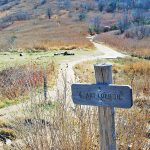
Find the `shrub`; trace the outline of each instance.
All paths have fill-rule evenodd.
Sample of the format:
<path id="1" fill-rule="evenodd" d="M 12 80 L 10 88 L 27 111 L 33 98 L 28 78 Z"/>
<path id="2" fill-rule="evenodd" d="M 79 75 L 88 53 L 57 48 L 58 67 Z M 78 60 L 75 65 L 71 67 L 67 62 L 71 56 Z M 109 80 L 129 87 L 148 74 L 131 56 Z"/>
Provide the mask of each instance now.
<path id="1" fill-rule="evenodd" d="M 115 11 L 116 7 L 116 2 L 115 1 L 111 1 L 111 3 L 110 1 L 106 7 L 106 11 L 112 13 Z"/>
<path id="2" fill-rule="evenodd" d="M 71 6 L 71 0 L 58 0 L 57 3 L 59 9 L 69 9 Z"/>
<path id="3" fill-rule="evenodd" d="M 105 6 L 104 2 L 102 1 L 104 0 L 99 0 L 98 3 L 98 9 L 101 13 L 102 12 Z"/>
<path id="4" fill-rule="evenodd" d="M 144 24 L 146 25 L 150 25 L 150 19 L 146 19 L 148 20 L 144 20 Z"/>
<path id="5" fill-rule="evenodd" d="M 10 43 L 8 44 L 14 44 L 16 41 L 17 37 L 14 35 L 15 36 L 11 36 L 8 42 Z"/>
<path id="6" fill-rule="evenodd" d="M 46 15 L 47 15 L 49 19 L 51 19 L 52 13 L 52 11 L 50 7 L 48 9 L 47 7 Z"/>
<path id="7" fill-rule="evenodd" d="M 117 4 L 117 8 L 120 10 L 122 10 L 126 8 L 127 8 L 127 4 L 125 2 L 121 2 Z"/>
<path id="8" fill-rule="evenodd" d="M 122 34 L 127 28 L 128 30 L 129 25 L 128 16 L 126 14 L 122 19 L 118 20 L 117 25 L 118 28 L 121 32 Z"/>
<path id="9" fill-rule="evenodd" d="M 150 9 L 150 1 L 148 0 L 137 0 L 139 1 L 135 1 L 134 6 L 134 8 L 145 9 Z"/>
<path id="10" fill-rule="evenodd" d="M 150 35 L 150 27 L 148 26 L 139 26 L 137 27 L 133 27 L 129 29 L 125 32 L 125 36 L 128 38 L 138 38 L 139 40 L 145 37 L 149 37 Z"/>
<path id="11" fill-rule="evenodd" d="M 144 9 L 148 9 L 146 10 L 150 9 L 150 1 L 146 0 L 142 0 L 143 8 Z"/>
<path id="12" fill-rule="evenodd" d="M 134 5 L 134 8 L 143 8 L 143 0 L 141 1 L 142 0 L 137 0 Z"/>
<path id="13" fill-rule="evenodd" d="M 71 6 L 71 0 L 64 0 L 64 5 L 65 9 L 67 9 L 68 10 Z"/>
<path id="14" fill-rule="evenodd" d="M 82 11 L 82 13 L 81 11 L 78 15 L 79 21 L 81 21 L 85 20 L 86 16 L 86 13 Z"/>
<path id="15" fill-rule="evenodd" d="M 84 11 L 88 11 L 96 9 L 95 8 L 95 4 L 92 2 L 82 2 L 80 5 L 81 10 Z"/>
<path id="16" fill-rule="evenodd" d="M 7 4 L 9 2 L 6 0 L 1 0 L 0 2 L 0 6 L 3 5 Z"/>
<path id="17" fill-rule="evenodd" d="M 39 0 L 39 4 L 42 5 L 44 5 L 46 2 L 46 0 Z"/>
<path id="18" fill-rule="evenodd" d="M 16 21 L 27 20 L 31 18 L 31 16 L 28 12 L 22 11 L 20 12 L 14 13 L 7 16 L 3 18 L 2 19 L 3 22 L 11 22 Z"/>
<path id="19" fill-rule="evenodd" d="M 0 6 L 0 11 L 4 11 L 9 9 L 13 7 L 14 6 L 19 4 L 19 0 L 15 0 L 13 1 L 8 3 L 2 6 Z"/>
<path id="20" fill-rule="evenodd" d="M 98 34 L 101 32 L 101 20 L 99 16 L 95 16 L 97 17 L 92 18 L 89 28 L 89 32 L 93 32 L 93 31 Z M 93 34 L 95 33 L 91 33 L 89 34 Z"/>
<path id="21" fill-rule="evenodd" d="M 37 65 L 30 66 L 24 65 L 21 66 L 13 68 L 9 68 L 0 72 L 0 88 L 1 94 L 0 92 L 1 100 L 6 99 L 13 100 L 19 97 L 28 95 L 29 86 L 30 87 L 35 87 L 42 86 L 43 84 L 44 69 L 41 68 Z M 53 86 L 55 79 L 56 67 L 55 69 L 55 65 L 52 61 L 49 65 L 48 63 L 47 75 L 46 73 L 48 79 L 52 79 L 48 82 L 49 87 Z"/>
<path id="22" fill-rule="evenodd" d="M 139 24 L 137 25 L 142 24 L 144 23 L 144 16 L 143 9 L 134 9 L 133 8 L 132 13 L 133 22 L 137 22 Z"/>
<path id="23" fill-rule="evenodd" d="M 110 30 L 117 30 L 118 29 L 116 24 L 115 24 L 111 26 Z"/>
<path id="24" fill-rule="evenodd" d="M 63 0 L 57 0 L 57 5 L 59 9 L 62 9 L 63 7 Z"/>
<path id="25" fill-rule="evenodd" d="M 146 37 L 150 37 L 150 26 L 144 26 L 144 34 Z"/>
<path id="26" fill-rule="evenodd" d="M 88 32 L 90 35 L 94 35 L 95 33 L 94 28 L 90 27 L 88 28 Z"/>

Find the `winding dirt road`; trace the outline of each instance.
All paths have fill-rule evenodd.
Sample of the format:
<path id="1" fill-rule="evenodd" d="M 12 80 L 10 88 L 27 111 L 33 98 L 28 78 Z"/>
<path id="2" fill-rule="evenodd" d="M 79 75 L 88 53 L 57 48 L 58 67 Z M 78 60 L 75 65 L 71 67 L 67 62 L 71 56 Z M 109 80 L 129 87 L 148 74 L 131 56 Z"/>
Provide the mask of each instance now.
<path id="1" fill-rule="evenodd" d="M 52 98 L 50 99 L 56 99 L 59 90 L 59 94 L 60 96 L 62 92 L 63 94 L 65 89 L 67 91 L 66 96 L 66 98 L 68 102 L 72 102 L 71 97 L 71 84 L 75 82 L 75 77 L 73 69 L 73 66 L 84 61 L 100 59 L 107 58 L 105 59 L 110 58 L 114 59 L 119 57 L 122 58 L 127 56 L 125 55 L 120 53 L 102 44 L 97 43 L 93 42 L 93 38 L 95 37 L 87 37 L 94 45 L 96 49 L 97 52 L 101 54 L 96 56 L 94 56 L 91 52 L 91 55 L 84 55 L 74 61 L 70 60 L 65 61 L 60 64 L 59 72 L 56 85 L 53 90 L 49 91 L 48 92 L 48 96 Z M 16 105 L 10 106 L 9 107 L 0 109 L 0 119 L 5 119 L 10 120 L 8 119 L 13 119 L 14 114 L 19 117 L 21 114 L 22 107 L 26 107 L 25 104 L 31 102 L 27 102 L 25 103 L 21 103 Z M 42 97 L 39 95 L 35 97 L 34 100 L 37 99 L 36 101 L 39 102 L 39 97 Z"/>
<path id="2" fill-rule="evenodd" d="M 87 37 L 94 45 L 96 49 L 96 50 L 100 55 L 95 56 L 95 55 L 88 55 L 87 56 L 85 55 L 80 58 L 75 60 L 76 61 L 71 61 L 71 60 L 64 62 L 61 63 L 58 77 L 56 87 L 57 91 L 59 91 L 59 93 L 63 95 L 64 89 L 66 89 L 66 96 L 67 102 L 68 102 L 72 103 L 71 94 L 71 86 L 74 82 L 75 84 L 75 76 L 73 68 L 75 65 L 85 61 L 87 61 L 99 59 L 110 59 L 123 58 L 128 56 L 116 51 L 111 48 L 100 43 L 98 43 L 94 42 L 94 36 L 90 36 L 92 37 Z M 53 91 L 52 94 L 50 91 L 49 95 L 52 95 Z M 57 92 L 55 96 L 54 98 L 56 98 L 57 94 Z"/>

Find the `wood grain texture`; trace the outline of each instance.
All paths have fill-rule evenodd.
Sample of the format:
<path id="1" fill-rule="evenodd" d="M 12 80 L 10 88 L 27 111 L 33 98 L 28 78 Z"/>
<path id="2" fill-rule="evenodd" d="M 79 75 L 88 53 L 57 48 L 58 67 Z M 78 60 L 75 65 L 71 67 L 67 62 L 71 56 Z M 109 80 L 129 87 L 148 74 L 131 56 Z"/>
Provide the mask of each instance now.
<path id="1" fill-rule="evenodd" d="M 115 113 L 114 108 L 110 107 L 98 107 L 99 119 L 100 131 L 99 129 L 100 139 L 100 149 L 103 150 L 116 150 L 116 144 L 115 127 L 115 119 L 114 117 Z M 95 73 L 96 83 L 102 84 L 112 84 L 112 65 L 110 64 L 96 64 L 95 66 L 94 64 Z"/>

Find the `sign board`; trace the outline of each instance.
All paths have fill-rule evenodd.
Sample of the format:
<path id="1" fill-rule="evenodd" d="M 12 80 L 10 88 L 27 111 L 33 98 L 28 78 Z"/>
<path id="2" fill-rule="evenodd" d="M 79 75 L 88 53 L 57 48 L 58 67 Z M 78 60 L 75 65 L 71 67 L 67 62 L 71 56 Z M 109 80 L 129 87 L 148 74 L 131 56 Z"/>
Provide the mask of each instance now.
<path id="1" fill-rule="evenodd" d="M 115 107 L 122 108 L 131 108 L 133 104 L 132 95 L 132 90 L 130 86 L 122 85 L 124 86 L 109 84 L 73 84 L 72 87 L 72 98 L 74 103 L 77 104 L 84 105 L 101 106 Z"/>

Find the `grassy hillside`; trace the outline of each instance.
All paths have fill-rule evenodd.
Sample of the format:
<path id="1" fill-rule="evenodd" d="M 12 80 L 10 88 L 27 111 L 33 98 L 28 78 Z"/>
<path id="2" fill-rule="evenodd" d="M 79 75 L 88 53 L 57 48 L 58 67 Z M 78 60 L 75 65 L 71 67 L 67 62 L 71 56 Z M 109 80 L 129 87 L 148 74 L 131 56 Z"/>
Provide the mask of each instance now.
<path id="1" fill-rule="evenodd" d="M 1 51 L 6 51 L 15 49 L 38 49 L 42 50 L 63 49 L 72 49 L 81 48 L 90 49 L 94 47 L 86 38 L 87 34 L 92 34 L 92 35 L 96 33 L 100 34 L 100 38 L 97 38 L 97 41 L 104 42 L 106 41 L 106 37 L 110 34 L 105 33 L 114 30 L 121 30 L 116 34 L 111 34 L 117 41 L 113 44 L 107 37 L 108 44 L 119 49 L 121 47 L 127 51 L 136 53 L 136 51 L 138 55 L 149 55 L 149 45 L 145 46 L 145 42 L 149 41 L 150 31 L 150 26 L 149 28 L 150 20 L 149 1 L 146 0 L 142 1 L 126 1 L 109 0 L 105 1 L 101 0 L 80 1 L 76 0 L 33 0 L 35 1 L 27 0 L 28 1 L 20 0 L 11 0 L 6 2 L 8 3 L 1 2 L 0 9 L 0 47 Z M 116 44 L 118 41 L 116 39 L 122 37 L 122 41 L 125 43 L 118 46 Z M 127 41 L 132 41 L 133 45 L 128 43 Z M 130 45 L 126 47 L 123 45 L 128 45 Z M 133 33 L 132 31 L 136 31 Z M 101 33 L 103 33 L 101 37 Z"/>
<path id="2" fill-rule="evenodd" d="M 133 56 L 141 57 L 146 59 L 150 59 L 150 45 L 149 40 L 150 42 L 150 37 L 144 37 L 143 39 L 139 40 L 136 38 L 127 38 L 126 39 L 125 34 L 121 35 L 116 35 L 115 32 L 109 32 L 107 33 L 103 33 L 97 36 L 95 39 L 96 42 L 102 42 L 111 47 L 117 49 L 115 50 L 120 50 L 124 52 L 132 55 Z"/>
<path id="3" fill-rule="evenodd" d="M 39 49 L 43 50 L 60 49 L 71 49 L 82 48 L 89 49 L 94 47 L 86 38 L 87 34 L 87 26 L 86 22 L 82 22 L 78 21 L 75 12 L 75 5 L 73 1 L 73 7 L 71 10 L 69 9 L 58 8 L 58 1 L 46 1 L 42 3 L 37 1 L 27 1 L 20 1 L 15 5 L 6 10 L 0 11 L 0 27 L 1 31 L 0 42 L 0 49 L 4 51 L 15 49 L 15 48 L 20 49 Z M 50 20 L 47 14 L 47 12 L 50 7 L 51 15 Z M 5 6 L 3 4 L 0 8 Z"/>

